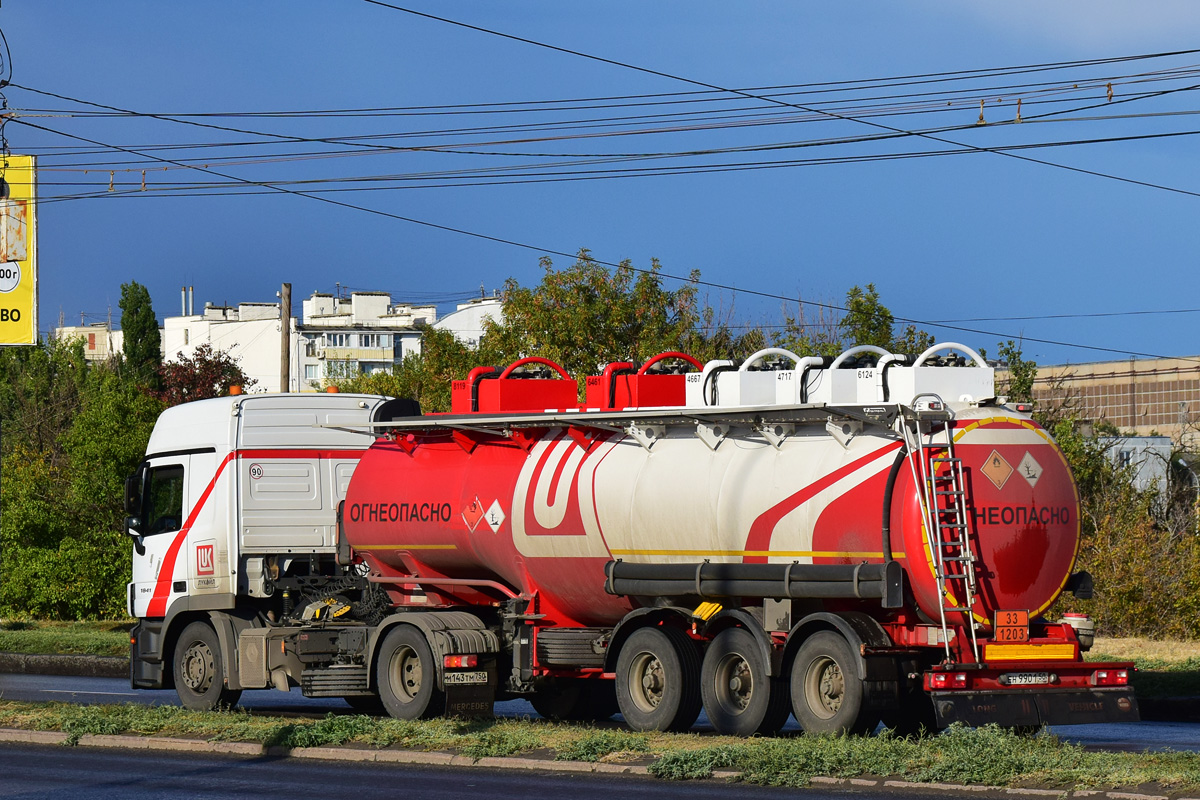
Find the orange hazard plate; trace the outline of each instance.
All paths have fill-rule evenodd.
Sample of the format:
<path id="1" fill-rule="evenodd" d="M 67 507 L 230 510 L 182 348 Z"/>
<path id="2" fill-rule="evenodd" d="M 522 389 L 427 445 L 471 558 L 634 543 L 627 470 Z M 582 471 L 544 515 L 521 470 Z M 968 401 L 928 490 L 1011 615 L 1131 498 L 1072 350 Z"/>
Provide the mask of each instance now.
<path id="1" fill-rule="evenodd" d="M 1007 643 L 1024 642 L 1029 641 L 1029 615 L 1027 610 L 1002 610 L 995 612 L 993 637 L 994 641 Z"/>

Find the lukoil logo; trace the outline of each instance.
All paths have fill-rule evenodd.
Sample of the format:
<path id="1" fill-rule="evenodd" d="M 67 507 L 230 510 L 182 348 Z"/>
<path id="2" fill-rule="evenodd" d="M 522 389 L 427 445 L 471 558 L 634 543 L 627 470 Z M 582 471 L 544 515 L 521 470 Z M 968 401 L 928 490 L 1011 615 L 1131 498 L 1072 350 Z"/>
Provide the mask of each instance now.
<path id="1" fill-rule="evenodd" d="M 214 562 L 214 544 L 196 545 L 196 570 L 198 575 L 213 575 L 215 571 Z"/>

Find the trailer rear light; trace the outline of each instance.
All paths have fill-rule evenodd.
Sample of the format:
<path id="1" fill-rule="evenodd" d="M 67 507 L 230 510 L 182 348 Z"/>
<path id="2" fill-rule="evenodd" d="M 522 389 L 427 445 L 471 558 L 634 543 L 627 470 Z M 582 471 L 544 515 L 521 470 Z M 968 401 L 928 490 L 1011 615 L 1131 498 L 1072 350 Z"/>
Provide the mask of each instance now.
<path id="1" fill-rule="evenodd" d="M 930 685 L 932 689 L 965 689 L 968 684 L 968 675 L 964 672 L 957 672 L 953 673 L 943 672 L 935 672 L 930 677 Z"/>
<path id="2" fill-rule="evenodd" d="M 1097 686 L 1123 686 L 1128 684 L 1128 670 L 1124 669 L 1112 669 L 1108 670 L 1098 670 L 1094 672 L 1091 678 L 1092 685 Z"/>
<path id="3" fill-rule="evenodd" d="M 474 654 L 466 655 L 448 655 L 444 656 L 444 668 L 475 668 L 478 664 L 478 656 Z"/>
<path id="4" fill-rule="evenodd" d="M 1032 413 L 1033 409 L 1033 405 L 1030 403 L 1018 403 L 1014 405 L 1016 412 L 1023 413 Z"/>

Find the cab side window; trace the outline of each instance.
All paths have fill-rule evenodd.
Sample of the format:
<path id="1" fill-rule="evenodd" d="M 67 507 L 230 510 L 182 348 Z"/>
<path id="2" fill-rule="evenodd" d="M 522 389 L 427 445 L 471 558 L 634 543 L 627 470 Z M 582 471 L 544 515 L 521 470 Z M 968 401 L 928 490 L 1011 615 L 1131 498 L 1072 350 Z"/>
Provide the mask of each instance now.
<path id="1" fill-rule="evenodd" d="M 181 528 L 183 521 L 184 468 L 181 464 L 151 468 L 147 473 L 145 494 L 147 523 L 145 527 L 145 535 L 177 531 Z"/>

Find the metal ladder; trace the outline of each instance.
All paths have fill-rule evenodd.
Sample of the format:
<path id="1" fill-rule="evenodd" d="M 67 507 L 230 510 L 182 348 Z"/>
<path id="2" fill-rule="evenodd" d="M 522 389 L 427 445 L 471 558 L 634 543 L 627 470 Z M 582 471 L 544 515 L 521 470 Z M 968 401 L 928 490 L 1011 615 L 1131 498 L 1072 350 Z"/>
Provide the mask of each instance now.
<path id="1" fill-rule="evenodd" d="M 932 412 L 918 412 L 901 420 L 904 439 L 910 453 L 915 453 L 918 458 L 910 460 L 914 481 L 921 489 L 918 495 L 926 529 L 929 555 L 937 584 L 940 620 L 947 661 L 952 659 L 950 627 L 947 622 L 947 613 L 962 613 L 967 617 L 973 662 L 979 663 L 979 652 L 975 626 L 971 615 L 978 589 L 976 573 L 977 558 L 971 546 L 962 461 L 955 456 L 950 414 L 933 416 Z M 930 421 L 929 441 L 925 440 L 921 427 L 923 419 Z M 944 442 L 935 441 L 939 419 Z M 930 397 L 940 403 L 940 398 Z"/>

